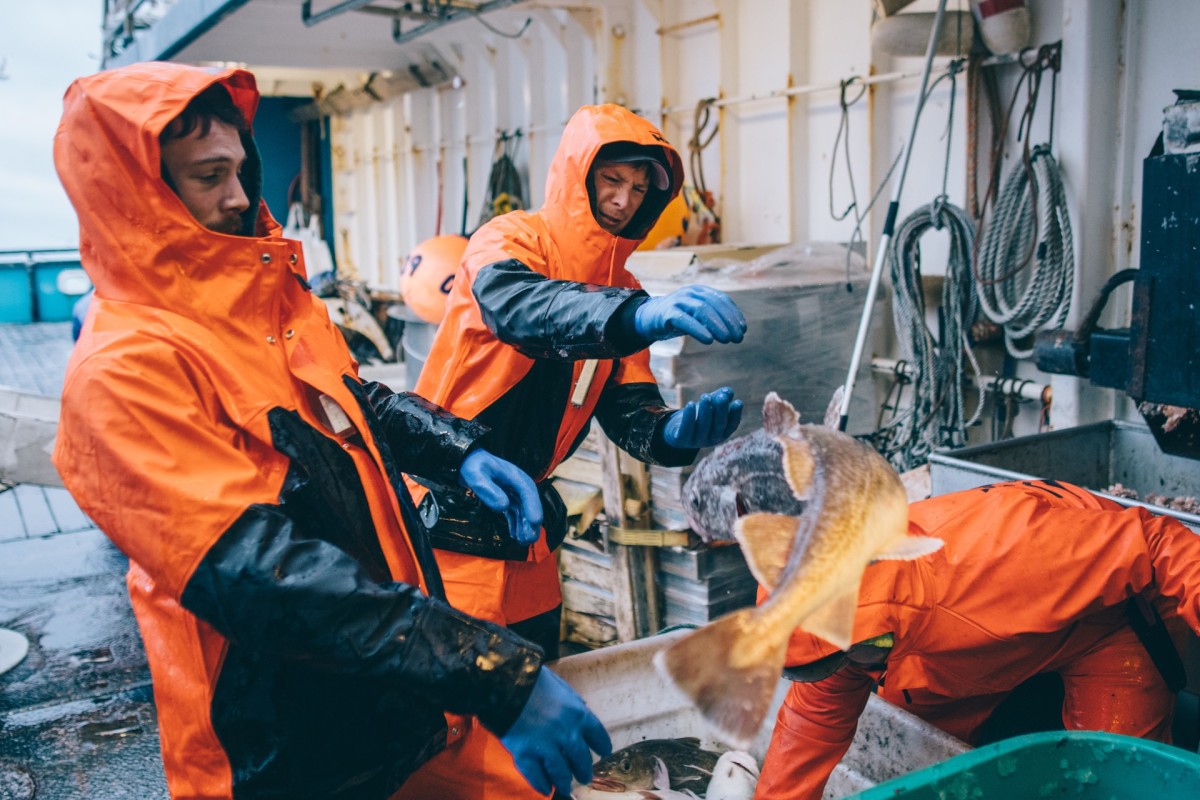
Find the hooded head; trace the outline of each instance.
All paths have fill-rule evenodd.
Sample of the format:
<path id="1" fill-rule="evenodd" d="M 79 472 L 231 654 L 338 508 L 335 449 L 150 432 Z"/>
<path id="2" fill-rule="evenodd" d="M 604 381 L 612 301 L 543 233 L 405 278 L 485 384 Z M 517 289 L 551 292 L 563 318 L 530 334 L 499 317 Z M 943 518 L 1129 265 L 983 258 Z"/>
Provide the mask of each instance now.
<path id="1" fill-rule="evenodd" d="M 96 287 L 97 296 L 178 308 L 185 294 L 180 281 L 203 281 L 249 264 L 260 255 L 247 249 L 245 236 L 278 235 L 279 228 L 261 201 L 261 164 L 249 129 L 259 98 L 252 74 L 241 70 L 213 70 L 153 61 L 81 77 L 70 86 L 64 98 L 64 111 L 54 142 L 55 167 L 79 218 L 82 261 Z M 207 126 L 207 142 L 221 132 L 234 152 L 239 148 L 245 159 L 240 168 L 240 222 L 221 230 L 212 230 L 192 212 L 179 191 L 181 178 L 164 173 L 164 143 L 197 141 Z M 246 125 L 230 124 L 208 114 L 198 115 L 191 123 L 177 123 L 196 99 L 214 87 L 221 87 L 210 95 L 237 113 Z M 177 135 L 189 124 L 193 126 L 183 136 Z M 227 134 L 236 131 L 236 142 Z"/>
<path id="2" fill-rule="evenodd" d="M 678 153 L 651 123 L 618 104 L 582 106 L 568 122 L 550 168 L 545 189 L 546 200 L 540 212 L 554 228 L 569 231 L 574 238 L 595 239 L 595 249 L 610 249 L 614 235 L 618 240 L 618 249 L 633 250 L 648 233 L 670 200 L 679 193 L 683 182 L 682 161 Z M 603 221 L 596 214 L 597 204 L 606 193 L 600 172 L 606 169 L 633 181 L 626 189 L 636 190 L 639 196 L 637 207 L 629 215 Z"/>

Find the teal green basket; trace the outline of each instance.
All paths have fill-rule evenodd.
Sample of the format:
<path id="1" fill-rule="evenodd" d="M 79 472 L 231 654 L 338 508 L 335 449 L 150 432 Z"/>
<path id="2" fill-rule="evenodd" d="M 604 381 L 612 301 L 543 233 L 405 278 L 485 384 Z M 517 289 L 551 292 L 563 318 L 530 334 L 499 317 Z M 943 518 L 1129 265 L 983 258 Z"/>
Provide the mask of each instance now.
<path id="1" fill-rule="evenodd" d="M 1099 732 L 1057 731 L 1032 734 L 1009 739 L 959 755 L 942 763 L 880 784 L 852 797 L 856 800 L 882 800 L 901 797 L 907 800 L 1012 800 L 1067 797 L 1079 800 L 1125 800 L 1200 797 L 1200 756 L 1176 747 L 1125 736 Z"/>

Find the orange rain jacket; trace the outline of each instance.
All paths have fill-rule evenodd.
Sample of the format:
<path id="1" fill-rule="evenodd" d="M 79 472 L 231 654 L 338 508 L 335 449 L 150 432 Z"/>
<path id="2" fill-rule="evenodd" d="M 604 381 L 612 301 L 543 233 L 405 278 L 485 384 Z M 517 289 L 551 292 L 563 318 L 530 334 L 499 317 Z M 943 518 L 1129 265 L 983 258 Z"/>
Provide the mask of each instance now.
<path id="1" fill-rule="evenodd" d="M 69 88 L 55 146 L 56 167 L 80 219 L 82 260 L 97 290 L 66 375 L 55 463 L 79 504 L 130 559 L 127 582 L 151 667 L 168 786 L 174 798 L 387 798 L 417 766 L 445 745 L 445 710 L 476 715 L 487 728 L 503 734 L 528 699 L 542 659 L 538 650 L 499 626 L 468 618 L 431 596 L 441 589 L 430 549 L 401 479 L 401 469 L 449 480 L 486 428 L 454 418 L 423 400 L 360 381 L 344 340 L 306 284 L 300 243 L 280 238 L 280 227 L 257 198 L 258 158 L 249 135 L 243 181 L 253 202 L 240 237 L 201 228 L 161 178 L 159 133 L 202 90 L 220 82 L 249 121 L 259 100 L 252 75 L 154 62 L 80 78 Z"/>
<path id="2" fill-rule="evenodd" d="M 567 124 L 547 177 L 544 205 L 536 212 L 514 211 L 491 220 L 471 236 L 441 324 L 414 391 L 461 417 L 488 424 L 487 448 L 542 481 L 583 441 L 593 414 L 616 444 L 643 461 L 674 466 L 691 463 L 697 451 L 671 448 L 661 440 L 661 428 L 669 415 L 650 370 L 648 344 L 633 331 L 632 315 L 647 296 L 624 264 L 683 184 L 682 161 L 653 125 L 619 105 L 583 106 Z M 555 563 L 544 533 L 525 562 L 496 560 L 436 550 L 451 603 L 468 613 L 509 625 L 555 609 L 561 601 Z M 636 216 L 618 237 L 603 230 L 593 216 L 587 178 L 593 161 L 604 144 L 626 141 L 659 148 L 672 181 L 664 192 L 651 186 Z M 597 366 L 583 398 L 575 403 L 571 399 L 589 362 Z"/>
<path id="3" fill-rule="evenodd" d="M 778 717 L 755 798 L 818 800 L 830 774 L 850 746 L 858 718 L 877 682 L 880 696 L 968 742 L 1008 693 L 1037 673 L 1062 674 L 1066 691 L 1062 720 L 1067 729 L 1102 730 L 1168 741 L 1174 699 L 1144 647 L 1127 624 L 1126 605 L 1135 594 L 1150 600 L 1176 636 L 1185 624 L 1200 633 L 1200 538 L 1177 520 L 1117 504 L 1068 484 L 1046 480 L 997 484 L 920 501 L 910 506 L 910 533 L 943 538 L 944 549 L 916 561 L 880 561 L 866 568 L 852 638 L 857 642 L 892 631 L 896 639 L 883 673 L 850 666 L 819 682 L 793 684 Z M 836 651 L 832 644 L 799 630 L 789 645 L 788 665 L 806 664 Z"/>

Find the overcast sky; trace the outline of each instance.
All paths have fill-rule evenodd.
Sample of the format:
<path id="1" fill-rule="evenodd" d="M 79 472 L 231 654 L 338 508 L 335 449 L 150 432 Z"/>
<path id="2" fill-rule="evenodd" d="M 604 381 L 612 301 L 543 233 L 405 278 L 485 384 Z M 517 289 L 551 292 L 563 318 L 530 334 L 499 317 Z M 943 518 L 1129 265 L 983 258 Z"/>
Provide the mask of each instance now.
<path id="1" fill-rule="evenodd" d="M 78 231 L 75 215 L 57 178 L 52 162 L 52 141 L 61 113 L 63 93 L 74 78 L 99 70 L 103 0 L 0 0 L 0 61 L 5 79 L 0 81 L 0 250 L 78 246 Z"/>

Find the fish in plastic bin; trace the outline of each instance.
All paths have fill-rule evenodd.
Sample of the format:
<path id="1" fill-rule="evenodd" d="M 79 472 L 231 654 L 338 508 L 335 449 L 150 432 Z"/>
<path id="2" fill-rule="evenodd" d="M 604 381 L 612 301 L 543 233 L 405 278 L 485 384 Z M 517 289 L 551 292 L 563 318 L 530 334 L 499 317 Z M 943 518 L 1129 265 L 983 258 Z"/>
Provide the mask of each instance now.
<path id="1" fill-rule="evenodd" d="M 721 754 L 701 748 L 699 738 L 648 739 L 625 747 L 598 761 L 593 768 L 593 780 L 588 788 L 592 793 L 573 792 L 575 798 L 596 797 L 611 800 L 620 796 L 616 793 L 671 790 L 676 792 L 684 790 L 704 793 Z M 678 797 L 687 795 L 652 794 L 642 796 L 657 797 Z"/>

